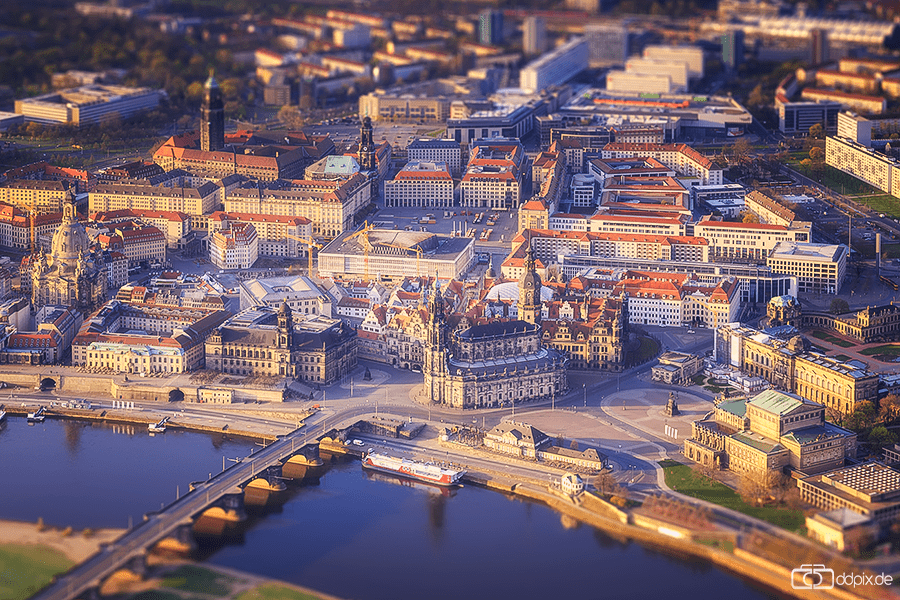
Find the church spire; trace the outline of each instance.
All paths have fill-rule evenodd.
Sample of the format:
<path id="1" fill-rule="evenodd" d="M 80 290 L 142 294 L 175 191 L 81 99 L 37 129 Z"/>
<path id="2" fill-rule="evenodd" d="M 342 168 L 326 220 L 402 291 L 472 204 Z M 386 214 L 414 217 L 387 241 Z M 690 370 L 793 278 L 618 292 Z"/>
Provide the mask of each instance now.
<path id="1" fill-rule="evenodd" d="M 534 324 L 539 324 L 541 317 L 541 294 L 542 284 L 541 279 L 536 270 L 536 261 L 531 243 L 530 235 L 526 234 L 526 248 L 523 274 L 519 282 L 518 319 Z"/>

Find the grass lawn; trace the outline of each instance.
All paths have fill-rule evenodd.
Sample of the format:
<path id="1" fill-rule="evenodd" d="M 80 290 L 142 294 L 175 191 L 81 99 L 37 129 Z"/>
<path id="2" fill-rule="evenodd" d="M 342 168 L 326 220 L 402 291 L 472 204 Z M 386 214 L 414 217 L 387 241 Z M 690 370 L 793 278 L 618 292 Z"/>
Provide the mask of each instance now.
<path id="1" fill-rule="evenodd" d="M 156 590 L 150 590 L 142 592 L 130 597 L 129 600 L 183 600 L 182 596 L 171 592 Z"/>
<path id="2" fill-rule="evenodd" d="M 237 596 L 236 600 L 320 600 L 319 596 L 312 595 L 278 584 L 265 584 L 251 590 L 244 592 Z"/>
<path id="3" fill-rule="evenodd" d="M 658 463 L 663 467 L 666 484 L 671 488 L 686 495 L 705 500 L 759 519 L 791 531 L 801 531 L 805 526 L 805 518 L 802 511 L 784 508 L 778 508 L 770 506 L 756 507 L 745 503 L 735 491 L 721 483 L 698 475 L 688 466 L 669 459 Z"/>
<path id="4" fill-rule="evenodd" d="M 701 374 L 698 374 L 693 377 L 693 382 L 697 385 L 703 385 L 706 380 L 705 376 Z"/>
<path id="5" fill-rule="evenodd" d="M 882 193 L 874 195 L 853 197 L 855 201 L 866 205 L 879 213 L 883 213 L 888 216 L 891 216 L 896 218 L 900 217 L 900 200 L 889 194 Z"/>
<path id="6" fill-rule="evenodd" d="M 900 345 L 895 345 L 890 344 L 867 348 L 860 350 L 860 354 L 869 356 L 876 355 L 881 355 L 900 356 Z"/>
<path id="7" fill-rule="evenodd" d="M 233 579 L 210 570 L 194 566 L 186 565 L 175 570 L 162 580 L 161 587 L 206 594 L 222 597 L 231 592 L 229 584 Z"/>
<path id="8" fill-rule="evenodd" d="M 844 361 L 851 360 L 851 357 L 841 354 L 839 354 L 832 357 L 838 360 Z"/>
<path id="9" fill-rule="evenodd" d="M 15 600 L 28 598 L 51 581 L 52 576 L 66 571 L 75 564 L 62 553 L 54 549 L 45 547 L 20 544 L 1 544 L 0 549 L 0 600 Z"/>
<path id="10" fill-rule="evenodd" d="M 855 344 L 853 343 L 834 336 L 827 332 L 820 330 L 815 330 L 811 333 L 813 337 L 823 340 L 835 345 L 845 348 L 855 346 Z"/>

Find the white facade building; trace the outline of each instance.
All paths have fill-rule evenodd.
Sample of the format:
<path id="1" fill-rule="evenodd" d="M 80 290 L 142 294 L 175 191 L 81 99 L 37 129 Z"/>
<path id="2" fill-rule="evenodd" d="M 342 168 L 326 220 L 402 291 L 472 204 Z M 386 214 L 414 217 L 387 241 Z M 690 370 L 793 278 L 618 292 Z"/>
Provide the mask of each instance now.
<path id="1" fill-rule="evenodd" d="M 383 182 L 385 207 L 449 207 L 453 205 L 454 197 L 454 189 L 452 177 L 445 162 L 410 161 L 393 179 Z"/>
<path id="2" fill-rule="evenodd" d="M 550 86 L 563 84 L 588 67 L 588 45 L 585 37 L 577 37 L 549 52 L 525 66 L 520 73 L 520 88 L 538 93 Z"/>
<path id="3" fill-rule="evenodd" d="M 212 234 L 209 239 L 209 254 L 211 263 L 219 269 L 243 269 L 250 268 L 257 261 L 259 250 L 259 239 L 253 224 L 237 222 L 232 224 L 229 229 L 223 229 Z"/>

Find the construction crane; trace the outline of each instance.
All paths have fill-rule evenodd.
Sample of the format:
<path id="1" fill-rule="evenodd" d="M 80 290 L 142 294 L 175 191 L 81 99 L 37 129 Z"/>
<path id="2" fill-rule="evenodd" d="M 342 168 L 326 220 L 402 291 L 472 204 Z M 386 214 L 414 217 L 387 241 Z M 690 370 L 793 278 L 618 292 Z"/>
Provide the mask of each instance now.
<path id="1" fill-rule="evenodd" d="M 369 232 L 376 228 L 374 224 L 370 225 L 367 220 L 360 230 L 347 237 L 344 241 L 347 242 L 359 236 L 364 236 L 364 241 L 362 244 L 364 251 L 364 262 L 365 280 L 369 282 L 369 256 L 372 246 L 368 237 Z"/>
<path id="2" fill-rule="evenodd" d="M 421 257 L 424 252 L 418 244 L 413 247 L 409 247 L 388 243 L 382 243 L 379 245 L 400 249 L 406 252 L 412 251 L 416 253 L 416 276 L 419 277 L 421 276 L 420 267 L 420 263 Z"/>
<path id="3" fill-rule="evenodd" d="M 319 249 L 323 248 L 323 244 L 318 243 L 310 239 L 305 238 L 286 233 L 285 236 L 292 239 L 305 243 L 308 247 L 308 273 L 311 277 L 313 273 L 313 248 Z"/>

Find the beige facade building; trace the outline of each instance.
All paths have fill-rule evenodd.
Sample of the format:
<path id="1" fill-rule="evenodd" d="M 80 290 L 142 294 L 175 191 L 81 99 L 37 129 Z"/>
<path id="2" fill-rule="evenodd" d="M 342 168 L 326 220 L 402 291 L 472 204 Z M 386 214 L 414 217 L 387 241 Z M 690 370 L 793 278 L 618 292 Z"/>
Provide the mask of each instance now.
<path id="1" fill-rule="evenodd" d="M 753 262 L 763 265 L 769 255 L 779 242 L 809 242 L 811 238 L 811 224 L 807 222 L 794 222 L 791 227 L 773 224 L 718 221 L 705 218 L 694 225 L 694 235 L 706 239 L 709 245 L 709 256 L 711 261 L 722 260 L 730 262 Z"/>
<path id="2" fill-rule="evenodd" d="M 900 162 L 893 158 L 849 139 L 829 136 L 826 138 L 825 157 L 826 164 L 850 175 L 880 190 L 900 198 Z"/>
<path id="3" fill-rule="evenodd" d="M 681 176 L 698 177 L 701 185 L 721 185 L 723 181 L 723 169 L 714 162 L 686 144 L 664 144 L 630 143 L 612 142 L 604 147 L 601 156 L 602 160 L 625 158 L 654 158 L 664 165 L 676 170 Z"/>
<path id="4" fill-rule="evenodd" d="M 798 481 L 801 497 L 805 501 L 823 510 L 828 511 L 845 508 L 865 517 L 876 525 L 886 529 L 900 516 L 900 472 L 886 465 L 875 462 L 868 462 L 843 468 L 838 468 L 823 474 L 803 478 Z"/>
<path id="5" fill-rule="evenodd" d="M 369 180 L 360 172 L 346 179 L 339 181 L 314 181 L 300 180 L 272 182 L 261 186 L 254 185 L 235 189 L 226 196 L 224 212 L 302 217 L 312 222 L 312 234 L 317 237 L 333 238 L 352 228 L 356 214 L 370 203 L 371 197 L 371 186 Z"/>
<path id="6" fill-rule="evenodd" d="M 124 209 L 114 211 L 93 213 L 91 219 L 100 224 L 115 223 L 121 221 L 129 221 L 138 220 L 155 227 L 165 235 L 166 245 L 169 249 L 179 249 L 183 247 L 191 231 L 191 219 L 186 213 L 172 211 L 159 211 Z"/>
<path id="7" fill-rule="evenodd" d="M 757 190 L 753 190 L 745 195 L 744 199 L 746 208 L 751 211 L 759 217 L 761 223 L 780 225 L 786 227 L 790 227 L 796 217 L 795 213 L 783 205 L 776 199 L 769 196 Z"/>
<path id="8" fill-rule="evenodd" d="M 269 307 L 258 306 L 243 311 L 220 326 L 209 337 L 206 344 L 206 368 L 237 375 L 263 375 L 289 377 L 321 385 L 329 384 L 351 372 L 357 365 L 357 332 L 339 320 L 314 315 L 296 323 L 293 318 L 293 312 L 285 302 L 277 311 Z"/>
<path id="9" fill-rule="evenodd" d="M 208 217 L 208 231 L 211 235 L 223 229 L 230 229 L 231 223 L 244 223 L 252 225 L 257 233 L 258 241 L 258 256 L 275 256 L 295 258 L 308 257 L 310 242 L 314 243 L 312 232 L 312 224 L 310 220 L 304 217 L 241 213 L 229 213 L 222 211 L 217 211 Z"/>
<path id="10" fill-rule="evenodd" d="M 203 368 L 205 363 L 204 342 L 207 336 L 231 315 L 225 310 L 189 308 L 148 303 L 149 298 L 136 296 L 126 301 L 123 295 L 119 299 L 111 300 L 83 324 L 72 346 L 72 364 L 92 370 L 110 370 L 116 373 L 181 373 Z"/>
<path id="11" fill-rule="evenodd" d="M 374 121 L 399 122 L 445 122 L 450 116 L 450 107 L 452 98 L 441 96 L 422 96 L 410 97 L 406 95 L 398 96 L 386 93 L 375 92 L 359 97 L 359 112 L 360 118 L 368 116 Z"/>
<path id="12" fill-rule="evenodd" d="M 63 212 L 63 204 L 70 191 L 74 191 L 75 186 L 66 181 L 56 180 L 46 180 L 18 179 L 7 182 L 0 189 L 0 201 L 30 212 L 33 208 L 40 215 L 59 213 Z"/>
<path id="13" fill-rule="evenodd" d="M 823 405 L 773 390 L 766 390 L 747 400 L 740 400 L 720 403 L 712 413 L 692 424 L 692 436 L 684 444 L 684 455 L 699 463 L 717 468 L 723 468 L 753 477 L 766 484 L 770 475 L 789 467 L 803 473 L 816 473 L 843 466 L 845 459 L 856 457 L 856 434 L 825 421 L 825 409 Z"/>
<path id="14" fill-rule="evenodd" d="M 445 162 L 410 161 L 394 178 L 383 183 L 383 194 L 386 207 L 433 207 L 442 208 L 454 206 L 454 182 Z"/>
<path id="15" fill-rule="evenodd" d="M 871 307 L 837 316 L 823 313 L 807 314 L 802 315 L 802 324 L 807 327 L 818 327 L 830 330 L 853 339 L 863 344 L 879 341 L 888 341 L 897 339 L 900 335 L 900 305 L 893 304 Z"/>
<path id="16" fill-rule="evenodd" d="M 745 374 L 762 377 L 778 388 L 792 392 L 807 400 L 823 404 L 827 408 L 840 415 L 848 415 L 854 412 L 859 402 L 876 400 L 878 395 L 878 375 L 869 371 L 864 363 L 857 360 L 842 360 L 809 351 L 808 342 L 799 336 L 788 339 L 783 339 L 734 323 L 717 329 L 713 356 L 716 361 L 739 368 Z"/>
<path id="17" fill-rule="evenodd" d="M 702 368 L 702 360 L 697 355 L 689 354 L 673 351 L 668 351 L 660 355 L 657 365 L 653 366 L 651 370 L 651 376 L 654 381 L 658 381 L 669 384 L 679 385 L 688 383 Z"/>
<path id="18" fill-rule="evenodd" d="M 89 210 L 91 214 L 127 210 L 146 212 L 177 212 L 197 216 L 211 213 L 220 207 L 220 188 L 216 184 L 206 181 L 194 183 L 187 173 L 173 177 L 170 175 L 154 178 L 155 183 L 145 180 L 100 182 L 89 195 Z"/>

